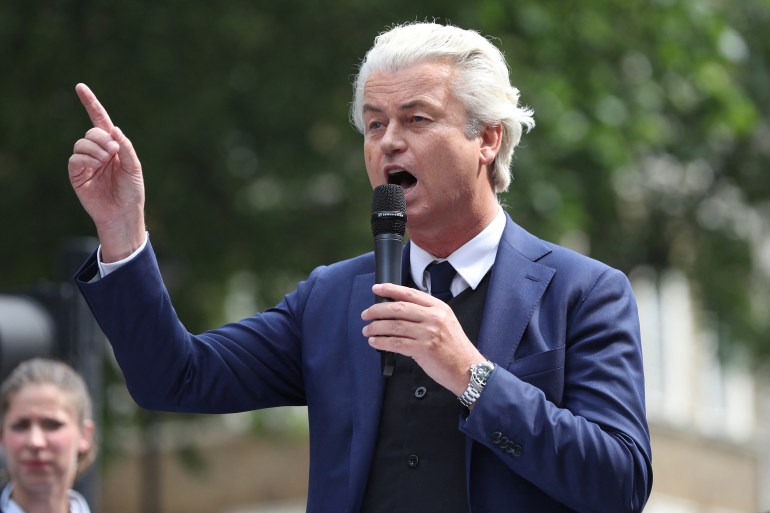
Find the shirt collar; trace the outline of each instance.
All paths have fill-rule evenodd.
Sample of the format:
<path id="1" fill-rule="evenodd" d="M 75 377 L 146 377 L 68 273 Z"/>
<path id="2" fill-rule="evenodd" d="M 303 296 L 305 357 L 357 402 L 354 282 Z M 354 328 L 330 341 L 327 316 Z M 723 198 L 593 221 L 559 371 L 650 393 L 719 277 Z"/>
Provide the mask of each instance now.
<path id="1" fill-rule="evenodd" d="M 4 488 L 0 494 L 0 510 L 4 513 L 25 513 L 14 500 L 10 497 L 13 490 L 13 483 L 9 482 Z M 69 511 L 72 513 L 90 513 L 89 507 L 85 499 L 81 494 L 74 490 L 68 490 L 70 506 Z"/>
<path id="2" fill-rule="evenodd" d="M 489 225 L 477 235 L 450 255 L 445 259 L 438 259 L 412 242 L 410 252 L 410 270 L 412 279 L 419 289 L 428 292 L 428 279 L 426 269 L 429 264 L 435 261 L 448 260 L 457 271 L 457 275 L 453 281 L 451 288 L 452 294 L 456 296 L 468 287 L 475 289 L 494 263 L 498 248 L 506 223 L 506 218 L 502 208 L 498 207 L 497 215 Z"/>

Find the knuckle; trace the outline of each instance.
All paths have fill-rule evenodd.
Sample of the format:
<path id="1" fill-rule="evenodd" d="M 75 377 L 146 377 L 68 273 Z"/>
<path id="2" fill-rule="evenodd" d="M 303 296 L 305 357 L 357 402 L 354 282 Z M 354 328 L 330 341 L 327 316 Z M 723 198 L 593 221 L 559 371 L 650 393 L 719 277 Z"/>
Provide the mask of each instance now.
<path id="1" fill-rule="evenodd" d="M 434 342 L 440 338 L 441 332 L 439 326 L 435 325 L 431 325 L 426 327 L 427 337 L 430 342 Z"/>
<path id="2" fill-rule="evenodd" d="M 444 323 L 448 321 L 453 315 L 452 311 L 446 304 L 442 304 L 435 312 L 435 319 L 440 323 Z"/>
<path id="3" fill-rule="evenodd" d="M 440 345 L 438 339 L 434 337 L 432 337 L 425 342 L 424 347 L 426 352 L 429 353 L 434 353 L 440 349 Z"/>
<path id="4" fill-rule="evenodd" d="M 391 303 L 393 311 L 397 313 L 401 313 L 404 312 L 407 307 L 407 304 L 403 302 L 399 301 L 400 302 L 395 302 Z"/>
<path id="5" fill-rule="evenodd" d="M 404 334 L 405 329 L 403 323 L 396 321 L 390 321 L 390 327 L 389 325 L 390 330 L 393 334 L 398 335 L 400 336 Z"/>

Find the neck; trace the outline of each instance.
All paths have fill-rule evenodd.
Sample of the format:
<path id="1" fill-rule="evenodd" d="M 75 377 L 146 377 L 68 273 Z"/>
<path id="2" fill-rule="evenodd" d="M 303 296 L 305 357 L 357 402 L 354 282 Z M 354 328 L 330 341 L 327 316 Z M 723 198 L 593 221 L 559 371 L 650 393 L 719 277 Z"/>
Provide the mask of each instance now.
<path id="1" fill-rule="evenodd" d="M 498 212 L 499 205 L 496 201 L 493 206 L 485 209 L 481 212 L 469 212 L 467 218 L 457 225 L 440 225 L 419 230 L 411 230 L 407 227 L 409 238 L 421 248 L 437 258 L 446 258 L 480 233 L 493 221 Z"/>
<path id="2" fill-rule="evenodd" d="M 33 494 L 27 493 L 19 488 L 15 487 L 10 497 L 18 504 L 25 513 L 68 513 L 69 509 L 69 499 L 68 490 L 57 490 L 42 494 Z"/>

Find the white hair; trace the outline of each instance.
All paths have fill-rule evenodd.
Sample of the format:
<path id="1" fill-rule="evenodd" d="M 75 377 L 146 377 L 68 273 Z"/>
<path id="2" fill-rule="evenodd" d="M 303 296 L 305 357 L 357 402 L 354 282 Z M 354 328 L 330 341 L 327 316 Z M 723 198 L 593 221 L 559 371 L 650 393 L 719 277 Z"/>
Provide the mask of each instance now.
<path id="1" fill-rule="evenodd" d="M 418 22 L 400 25 L 378 35 L 373 45 L 364 58 L 354 83 L 354 95 L 350 113 L 351 121 L 360 132 L 364 132 L 363 110 L 365 85 L 370 75 L 376 71 L 392 72 L 425 60 L 433 61 L 442 60 L 450 62 L 455 69 L 452 91 L 465 107 L 468 116 L 466 135 L 472 138 L 479 136 L 484 128 L 491 125 L 501 124 L 503 128 L 502 144 L 492 170 L 495 192 L 500 193 L 507 190 L 511 180 L 510 168 L 514 149 L 518 144 L 524 128 L 529 130 L 535 126 L 532 110 L 519 104 L 520 91 L 510 83 L 508 65 L 501 51 L 477 32 L 448 25 Z"/>

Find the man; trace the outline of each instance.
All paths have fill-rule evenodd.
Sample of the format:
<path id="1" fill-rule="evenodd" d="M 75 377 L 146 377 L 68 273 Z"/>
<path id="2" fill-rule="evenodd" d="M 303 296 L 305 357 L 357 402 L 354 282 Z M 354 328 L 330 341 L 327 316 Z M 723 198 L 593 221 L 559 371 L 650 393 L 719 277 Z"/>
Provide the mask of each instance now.
<path id="1" fill-rule="evenodd" d="M 518 105 L 518 91 L 510 85 L 507 65 L 500 51 L 476 32 L 435 24 L 417 23 L 397 27 L 379 36 L 362 65 L 355 85 L 352 119 L 363 134 L 366 169 L 372 186 L 395 182 L 405 190 L 410 243 L 404 247 L 404 285 L 374 284 L 374 258 L 371 253 L 317 269 L 275 308 L 199 335 L 188 333 L 173 311 L 145 231 L 142 169 L 133 147 L 85 85 L 76 89 L 95 127 L 76 143 L 68 168 L 77 196 L 95 222 L 102 247 L 78 273 L 78 284 L 113 346 L 134 399 L 146 408 L 192 412 L 229 412 L 284 405 L 308 405 L 311 450 L 308 512 L 564 512 L 641 512 L 651 490 L 651 454 L 644 405 L 642 361 L 636 306 L 626 277 L 617 270 L 527 234 L 501 209 L 496 196 L 509 186 L 511 157 L 523 129 L 533 127 L 532 112 Z M 383 378 L 376 349 L 398 353 L 394 376 Z M 374 305 L 374 294 L 394 300 Z M 437 268 L 448 272 L 443 286 Z M 443 288 L 448 302 L 437 298 Z"/>

